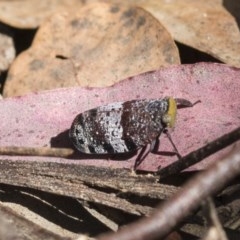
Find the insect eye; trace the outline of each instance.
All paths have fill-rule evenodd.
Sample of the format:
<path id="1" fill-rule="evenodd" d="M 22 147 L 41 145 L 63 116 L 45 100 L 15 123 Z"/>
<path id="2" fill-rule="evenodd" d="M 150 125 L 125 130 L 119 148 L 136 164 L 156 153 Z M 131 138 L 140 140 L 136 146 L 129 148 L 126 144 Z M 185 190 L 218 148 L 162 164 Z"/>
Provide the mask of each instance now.
<path id="1" fill-rule="evenodd" d="M 162 121 L 164 123 L 169 127 L 169 126 L 172 121 L 172 119 L 170 115 L 166 114 L 164 116 L 163 114 Z"/>

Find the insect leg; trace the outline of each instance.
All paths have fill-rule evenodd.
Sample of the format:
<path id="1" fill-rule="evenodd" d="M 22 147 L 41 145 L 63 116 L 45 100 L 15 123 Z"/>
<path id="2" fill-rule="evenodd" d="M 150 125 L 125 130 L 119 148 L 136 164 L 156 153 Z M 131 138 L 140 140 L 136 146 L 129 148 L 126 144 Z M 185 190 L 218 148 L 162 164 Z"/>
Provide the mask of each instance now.
<path id="1" fill-rule="evenodd" d="M 148 145 L 144 146 L 141 151 L 137 157 L 137 158 L 134 165 L 134 170 L 138 169 L 137 168 L 144 160 L 150 152 L 157 152 L 157 151 L 159 147 L 159 136 L 154 140 L 152 141 L 148 150 L 146 150 Z"/>
<path id="2" fill-rule="evenodd" d="M 152 152 L 153 153 L 158 151 L 160 142 L 159 140 L 159 136 L 157 137 L 156 138 L 156 139 L 152 141 L 152 143 L 150 145 L 150 152 Z"/>
<path id="3" fill-rule="evenodd" d="M 160 141 L 159 140 L 160 133 L 157 138 L 150 143 L 150 146 L 148 150 L 146 150 L 148 145 L 144 146 L 138 156 L 135 162 L 134 169 L 135 171 L 136 169 L 139 165 L 140 165 L 150 152 L 152 152 L 153 153 L 158 151 Z"/>
<path id="4" fill-rule="evenodd" d="M 134 171 L 138 169 L 137 168 L 143 161 L 150 152 L 150 149 L 146 150 L 148 146 L 149 145 L 147 145 L 143 147 L 137 157 L 135 161 L 134 167 Z"/>
<path id="5" fill-rule="evenodd" d="M 179 159 L 183 158 L 182 157 L 179 152 L 171 137 L 171 136 L 168 131 L 167 129 L 164 129 L 163 133 L 164 132 L 165 133 L 173 147 L 175 152 Z"/>

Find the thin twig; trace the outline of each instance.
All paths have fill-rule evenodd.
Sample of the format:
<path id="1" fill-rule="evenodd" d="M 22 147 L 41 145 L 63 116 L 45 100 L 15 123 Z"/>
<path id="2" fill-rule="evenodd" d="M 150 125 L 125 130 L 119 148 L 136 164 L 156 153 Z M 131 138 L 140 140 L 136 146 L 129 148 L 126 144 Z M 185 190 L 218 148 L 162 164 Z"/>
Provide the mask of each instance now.
<path id="1" fill-rule="evenodd" d="M 0 155 L 7 155 L 11 156 L 14 155 L 20 156 L 18 155 L 25 156 L 45 156 L 56 157 L 60 157 L 65 158 L 63 157 L 68 157 L 74 153 L 74 150 L 69 148 L 58 148 L 40 147 L 20 147 L 10 146 L 8 147 L 0 147 Z"/>
<path id="2" fill-rule="evenodd" d="M 238 128 L 233 131 L 227 134 L 226 134 L 219 138 L 211 142 L 199 149 L 188 154 L 182 158 L 167 166 L 166 167 L 159 170 L 158 173 L 159 174 L 161 179 L 177 173 L 199 162 L 209 156 L 213 154 L 239 140 L 240 140 L 240 128 Z"/>
<path id="3" fill-rule="evenodd" d="M 226 240 L 228 239 L 222 225 L 218 216 L 216 208 L 212 199 L 212 198 L 209 197 L 205 202 L 205 204 L 203 204 L 203 212 L 207 221 L 207 225 L 208 229 L 206 234 L 205 235 L 202 239 L 203 240 L 211 240 L 215 239 L 218 240 Z"/>
<path id="4" fill-rule="evenodd" d="M 63 237 L 46 229 L 41 227 L 29 220 L 25 217 L 21 216 L 15 212 L 10 208 L 1 204 L 0 205 L 0 227 L 1 225 L 0 234 L 1 239 L 46 239 L 53 240 L 57 239 L 62 240 L 69 240 L 73 238 L 67 237 Z M 32 237 L 27 237 L 30 236 Z"/>
<path id="5" fill-rule="evenodd" d="M 213 195 L 229 183 L 235 177 L 240 174 L 240 151 L 234 150 L 229 156 L 224 159 L 217 161 L 205 171 L 200 173 L 186 183 L 184 187 L 171 198 L 159 206 L 149 218 L 144 218 L 121 229 L 116 233 L 102 234 L 96 239 L 101 240 L 112 240 L 116 239 L 121 240 L 141 240 L 146 239 L 150 240 L 155 239 L 162 239 L 174 229 L 179 224 L 197 208 L 200 206 L 201 202 L 209 196 Z"/>

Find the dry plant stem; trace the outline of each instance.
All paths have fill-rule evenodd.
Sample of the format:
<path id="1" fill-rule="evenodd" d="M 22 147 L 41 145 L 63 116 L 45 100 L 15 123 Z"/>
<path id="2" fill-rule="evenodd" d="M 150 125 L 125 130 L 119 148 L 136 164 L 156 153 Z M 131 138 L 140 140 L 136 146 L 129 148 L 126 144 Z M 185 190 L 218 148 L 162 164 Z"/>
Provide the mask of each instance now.
<path id="1" fill-rule="evenodd" d="M 31 240 L 43 239 L 56 240 L 54 239 L 65 240 L 70 240 L 70 238 L 65 237 L 61 237 L 61 236 L 47 230 L 37 225 L 23 217 L 19 215 L 11 209 L 9 207 L 3 206 L 0 203 L 0 239 L 33 239 Z"/>
<path id="2" fill-rule="evenodd" d="M 112 240 L 116 239 L 121 240 L 127 240 L 162 239 L 174 229 L 185 218 L 191 214 L 193 210 L 200 206 L 201 202 L 210 196 L 216 193 L 220 190 L 235 177 L 240 174 L 240 151 L 235 150 L 226 158 L 218 161 L 205 171 L 200 173 L 186 183 L 182 189 L 176 193 L 176 195 L 163 203 L 155 210 L 153 215 L 148 218 L 144 218 L 139 221 L 124 227 L 116 233 L 112 233 L 100 235 L 97 239 L 102 240 Z"/>
<path id="3" fill-rule="evenodd" d="M 179 160 L 158 171 L 158 175 L 159 174 L 161 178 L 167 177 L 171 175 L 175 174 L 199 162 L 214 153 L 226 147 L 239 140 L 240 138 L 240 128 L 238 128 L 233 131 L 229 133 L 224 135 L 221 137 L 209 143 L 203 147 L 197 150 L 190 153 Z"/>
<path id="4" fill-rule="evenodd" d="M 214 204 L 213 200 L 209 197 L 205 202 L 205 203 L 203 206 L 203 211 L 205 216 L 207 220 L 207 228 L 208 226 L 207 234 L 205 234 L 204 238 L 201 239 L 204 240 L 226 240 L 228 239 L 221 223 L 218 217 L 217 211 Z"/>
<path id="5" fill-rule="evenodd" d="M 143 196 L 155 199 L 164 199 L 175 193 L 177 188 L 172 186 L 168 186 L 157 183 L 158 177 L 156 176 L 139 176 L 126 169 L 115 169 L 105 168 L 76 164 L 65 164 L 49 162 L 14 161 L 5 159 L 7 160 L 0 160 L 1 171 L 0 178 L 0 183 L 17 186 L 26 187 L 61 195 L 77 198 L 85 201 L 103 205 L 121 210 L 128 213 L 140 216 L 143 215 L 149 215 L 153 211 L 151 207 L 133 204 L 123 197 L 129 193 L 140 197 Z M 107 188 L 108 193 L 105 192 Z"/>
<path id="6" fill-rule="evenodd" d="M 60 157 L 68 157 L 74 153 L 74 150 L 69 148 L 58 148 L 40 147 L 36 148 L 34 147 L 18 147 L 11 146 L 7 147 L 0 147 L 0 155 L 11 155 L 34 156 L 41 156 Z"/>

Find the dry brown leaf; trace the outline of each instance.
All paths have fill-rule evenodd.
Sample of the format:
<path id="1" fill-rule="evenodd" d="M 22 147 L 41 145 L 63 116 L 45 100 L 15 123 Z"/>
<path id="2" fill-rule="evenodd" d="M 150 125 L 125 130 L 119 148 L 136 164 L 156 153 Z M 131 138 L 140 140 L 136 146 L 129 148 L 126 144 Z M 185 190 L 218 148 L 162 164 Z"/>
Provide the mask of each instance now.
<path id="1" fill-rule="evenodd" d="M 11 36 L 10 32 L 4 26 L 0 25 L 0 75 L 2 71 L 6 71 L 9 67 L 10 63 L 11 64 L 15 57 L 15 49 L 13 39 Z"/>
<path id="2" fill-rule="evenodd" d="M 160 23 L 153 17 L 149 13 L 138 7 L 133 7 L 104 3 L 92 3 L 80 9 L 62 12 L 56 14 L 42 25 L 38 32 L 31 48 L 19 56 L 11 67 L 4 90 L 4 96 L 21 95 L 28 92 L 40 90 L 78 85 L 83 86 L 96 87 L 109 86 L 125 78 L 156 69 L 162 66 L 179 63 L 179 55 L 175 44 L 170 35 Z"/>
<path id="3" fill-rule="evenodd" d="M 240 33 L 235 20 L 231 14 L 220 4 L 221 0 L 210 1 L 202 0 L 198 1 L 186 0 L 175 0 L 171 1 L 161 0 L 152 0 L 148 1 L 144 0 L 131 0 L 130 3 L 139 5 L 154 15 L 166 28 L 172 35 L 175 40 L 209 54 L 225 63 L 236 67 L 240 67 Z"/>
<path id="4" fill-rule="evenodd" d="M 230 0 L 224 0 L 224 1 L 222 0 L 225 8 L 233 15 L 237 22 L 239 28 L 240 24 L 240 1 Z"/>
<path id="5" fill-rule="evenodd" d="M 8 25 L 18 28 L 35 28 L 39 26 L 46 17 L 52 16 L 53 12 L 62 10 L 68 7 L 79 5 L 81 4 L 81 1 L 75 0 L 40 0 L 42 1 L 36 0 L 16 0 L 14 1 L 0 1 L 0 21 Z"/>

